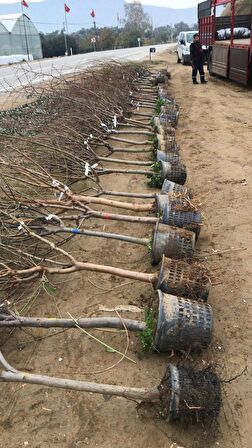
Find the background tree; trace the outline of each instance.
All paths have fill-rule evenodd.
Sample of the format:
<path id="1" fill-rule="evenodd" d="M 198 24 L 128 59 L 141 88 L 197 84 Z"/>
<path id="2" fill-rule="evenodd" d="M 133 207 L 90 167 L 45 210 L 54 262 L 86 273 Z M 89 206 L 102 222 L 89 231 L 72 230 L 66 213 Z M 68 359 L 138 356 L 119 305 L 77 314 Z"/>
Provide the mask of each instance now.
<path id="1" fill-rule="evenodd" d="M 110 50 L 115 48 L 116 44 L 116 40 L 118 33 L 117 29 L 111 28 L 106 27 L 99 30 L 99 47 L 101 51 L 104 50 Z"/>
<path id="2" fill-rule="evenodd" d="M 152 29 L 151 20 L 149 14 L 145 13 L 140 1 L 135 0 L 131 3 L 124 3 L 125 12 L 124 27 L 126 32 L 139 32 L 139 37 L 143 38 L 145 34 Z"/>
<path id="3" fill-rule="evenodd" d="M 191 29 L 191 27 L 187 24 L 182 21 L 174 25 L 174 36 L 176 37 L 178 36 L 180 32 L 185 31 L 190 31 Z"/>
<path id="4" fill-rule="evenodd" d="M 46 34 L 40 33 L 42 48 L 43 53 L 43 57 L 49 58 L 50 57 L 60 56 L 64 56 L 66 51 L 65 44 L 64 34 L 62 30 Z M 68 43 L 68 47 L 73 49 L 72 50 L 74 54 L 79 53 L 79 47 L 78 42 L 74 35 L 67 35 Z"/>

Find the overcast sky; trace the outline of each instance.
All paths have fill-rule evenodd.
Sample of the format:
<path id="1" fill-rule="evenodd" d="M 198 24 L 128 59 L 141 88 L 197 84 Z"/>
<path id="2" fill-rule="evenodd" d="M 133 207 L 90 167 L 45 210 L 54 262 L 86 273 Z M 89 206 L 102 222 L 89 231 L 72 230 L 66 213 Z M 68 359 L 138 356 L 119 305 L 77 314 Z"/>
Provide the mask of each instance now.
<path id="1" fill-rule="evenodd" d="M 171 0 L 141 0 L 142 4 L 158 6 L 164 6 L 176 9 L 181 8 L 188 8 L 196 6 L 199 2 L 199 0 L 175 0 L 177 1 Z M 132 0 L 127 0 L 125 1 L 129 2 Z"/>
<path id="2" fill-rule="evenodd" d="M 193 6 L 197 6 L 198 2 L 198 0 L 176 0 L 176 2 L 173 1 L 175 0 L 141 0 L 142 4 L 158 6 L 164 6 L 173 8 L 177 9 L 178 8 L 188 8 Z M 0 0 L 0 4 L 9 4 L 20 3 L 20 0 Z M 27 3 L 35 3 L 40 2 L 45 0 L 27 0 Z M 132 0 L 125 0 L 130 2 Z"/>
<path id="3" fill-rule="evenodd" d="M 8 4 L 21 3 L 21 1 L 19 0 L 0 0 L 0 4 Z M 45 0 L 27 0 L 25 1 L 29 4 L 30 3 L 38 3 L 43 1 Z"/>

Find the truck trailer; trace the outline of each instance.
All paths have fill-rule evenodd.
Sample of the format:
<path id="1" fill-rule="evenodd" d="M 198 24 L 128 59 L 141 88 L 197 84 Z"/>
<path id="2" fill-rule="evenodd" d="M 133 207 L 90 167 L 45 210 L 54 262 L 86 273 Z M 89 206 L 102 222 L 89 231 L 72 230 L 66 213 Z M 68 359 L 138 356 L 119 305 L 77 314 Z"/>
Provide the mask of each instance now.
<path id="1" fill-rule="evenodd" d="M 206 46 L 208 50 L 208 70 L 211 75 L 218 75 L 244 85 L 248 85 L 252 83 L 252 0 L 248 0 L 251 7 L 250 14 L 240 15 L 236 14 L 236 0 L 208 0 L 198 4 L 198 19 L 201 44 Z M 223 15 L 217 16 L 217 7 L 228 5 L 229 3 L 231 7 L 231 15 Z"/>

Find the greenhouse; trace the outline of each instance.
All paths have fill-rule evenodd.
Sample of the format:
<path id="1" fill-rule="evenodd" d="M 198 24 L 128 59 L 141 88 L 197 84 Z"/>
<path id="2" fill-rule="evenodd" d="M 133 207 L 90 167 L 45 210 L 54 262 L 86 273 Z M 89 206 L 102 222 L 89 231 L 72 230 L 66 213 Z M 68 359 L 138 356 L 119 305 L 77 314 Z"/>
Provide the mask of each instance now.
<path id="1" fill-rule="evenodd" d="M 39 59 L 43 57 L 40 36 L 38 31 L 28 16 L 21 14 L 12 14 L 0 16 L 0 57 L 24 55 L 27 59 Z M 31 56 L 28 58 L 28 54 Z"/>

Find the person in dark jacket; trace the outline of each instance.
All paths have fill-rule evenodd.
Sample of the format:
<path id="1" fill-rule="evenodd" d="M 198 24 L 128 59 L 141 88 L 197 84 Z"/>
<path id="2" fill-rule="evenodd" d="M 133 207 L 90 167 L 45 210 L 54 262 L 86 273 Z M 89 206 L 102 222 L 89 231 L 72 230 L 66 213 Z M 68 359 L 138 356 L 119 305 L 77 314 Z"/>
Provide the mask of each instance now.
<path id="1" fill-rule="evenodd" d="M 197 72 L 199 71 L 200 75 L 201 83 L 208 83 L 205 79 L 204 68 L 204 53 L 201 45 L 199 39 L 199 34 L 194 34 L 194 39 L 190 46 L 190 55 L 192 66 L 192 78 L 193 84 L 198 84 L 197 79 Z"/>

